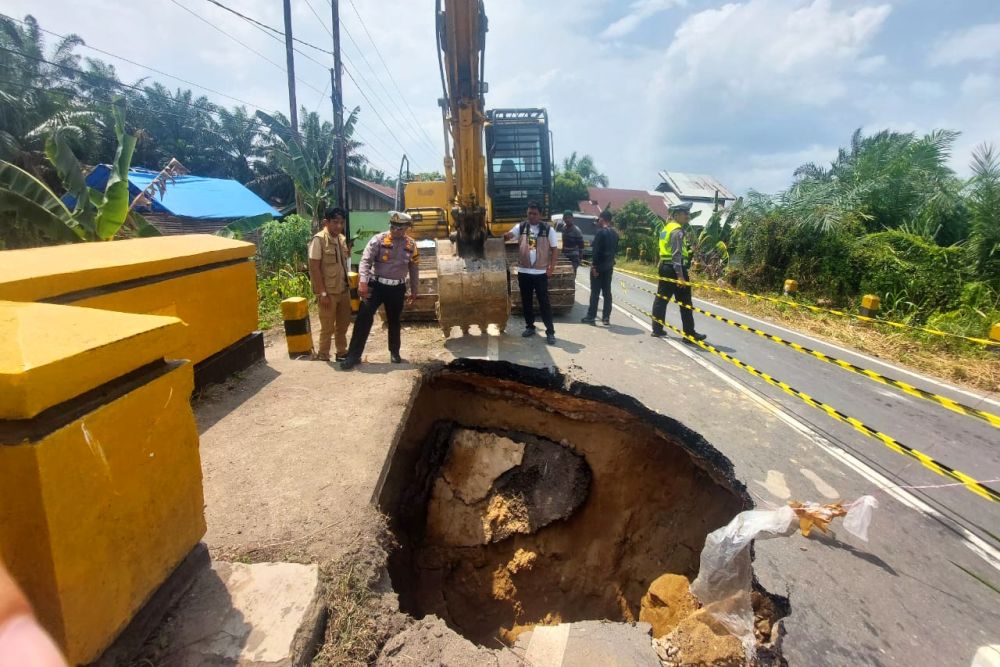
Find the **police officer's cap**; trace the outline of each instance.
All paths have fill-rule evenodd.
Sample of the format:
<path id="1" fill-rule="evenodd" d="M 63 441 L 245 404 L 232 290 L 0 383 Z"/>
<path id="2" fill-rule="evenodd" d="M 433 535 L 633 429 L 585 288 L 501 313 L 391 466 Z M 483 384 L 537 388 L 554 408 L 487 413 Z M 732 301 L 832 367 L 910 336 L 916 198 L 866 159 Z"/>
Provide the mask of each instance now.
<path id="1" fill-rule="evenodd" d="M 411 216 L 405 213 L 396 211 L 389 211 L 389 222 L 393 225 L 402 225 L 411 226 L 413 221 Z"/>
<path id="2" fill-rule="evenodd" d="M 671 205 L 668 209 L 670 213 L 683 212 L 691 213 L 692 207 L 692 202 L 684 202 L 680 203 Z"/>
<path id="3" fill-rule="evenodd" d="M 564 217 L 568 216 L 570 217 L 574 217 L 574 211 L 570 210 L 571 209 L 568 209 L 564 210 L 563 215 Z"/>

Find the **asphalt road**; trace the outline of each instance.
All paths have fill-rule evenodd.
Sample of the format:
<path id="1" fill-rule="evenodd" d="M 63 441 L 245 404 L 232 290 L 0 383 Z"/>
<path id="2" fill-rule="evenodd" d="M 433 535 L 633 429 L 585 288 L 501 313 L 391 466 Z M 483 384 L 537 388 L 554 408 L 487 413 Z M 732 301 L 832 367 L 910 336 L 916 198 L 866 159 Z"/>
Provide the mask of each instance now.
<path id="1" fill-rule="evenodd" d="M 556 322 L 558 345 L 549 347 L 542 338 L 521 339 L 519 321 L 511 321 L 507 335 L 449 339 L 445 346 L 456 356 L 496 358 L 537 366 L 554 365 L 592 383 L 609 385 L 692 427 L 730 458 L 760 507 L 777 506 L 793 499 L 826 502 L 872 494 L 879 500 L 867 544 L 835 527 L 833 537 L 796 536 L 757 543 L 755 571 L 764 587 L 792 597 L 785 651 L 791 665 L 969 665 L 978 647 L 1000 643 L 1000 595 L 975 577 L 1000 586 L 1000 508 L 959 486 L 932 489 L 896 488 L 947 484 L 951 482 L 703 350 L 680 342 L 676 337 L 650 339 L 648 321 L 637 310 L 650 310 L 653 297 L 636 289 L 640 284 L 625 276 L 615 280 L 615 309 L 610 327 L 580 324 L 589 295 L 585 270 L 580 270 L 575 310 Z M 714 346 L 949 465 L 984 481 L 1000 477 L 1000 430 L 863 378 L 695 313 L 696 325 Z M 999 406 L 878 362 L 702 302 L 701 307 L 920 387 L 998 414 Z M 667 322 L 679 326 L 677 305 L 668 306 Z"/>

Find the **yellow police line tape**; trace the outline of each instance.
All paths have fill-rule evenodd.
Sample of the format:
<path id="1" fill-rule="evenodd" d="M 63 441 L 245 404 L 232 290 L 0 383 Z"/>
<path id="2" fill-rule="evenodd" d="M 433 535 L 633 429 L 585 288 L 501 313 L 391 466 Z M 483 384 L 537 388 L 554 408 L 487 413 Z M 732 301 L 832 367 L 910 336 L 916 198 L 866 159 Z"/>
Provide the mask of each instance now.
<path id="1" fill-rule="evenodd" d="M 793 396 L 801 400 L 812 407 L 821 410 L 838 421 L 848 424 L 863 435 L 878 440 L 891 450 L 920 462 L 925 467 L 938 474 L 958 481 L 970 491 L 988 500 L 1000 503 L 1000 492 L 953 468 L 936 460 L 921 452 L 910 447 L 819 400 L 812 397 L 730 355 L 723 352 L 704 342 L 687 335 L 672 325 L 657 319 L 649 312 L 630 302 L 625 302 L 630 307 L 694 344 L 719 357 Z"/>
<path id="2" fill-rule="evenodd" d="M 689 309 L 743 330 L 788 347 L 798 352 L 812 356 L 822 361 L 888 386 L 895 387 L 908 394 L 940 405 L 956 413 L 982 420 L 1000 429 L 1000 416 L 958 402 L 943 396 L 926 391 L 904 382 L 798 344 L 739 322 L 697 307 L 678 302 L 679 306 Z M 635 287 L 637 289 L 669 302 L 671 297 L 663 296 L 648 288 Z M 622 288 L 629 289 L 628 285 L 621 280 Z"/>
<path id="3" fill-rule="evenodd" d="M 1000 342 L 982 338 L 961 335 L 926 327 L 915 326 L 880 318 L 875 318 L 853 313 L 801 303 L 794 301 L 749 293 L 708 283 L 689 281 L 682 281 L 675 278 L 668 278 L 655 275 L 635 272 L 620 268 L 616 266 L 615 271 L 638 277 L 657 281 L 662 280 L 675 283 L 709 289 L 719 292 L 805 309 L 818 313 L 826 313 L 848 318 L 852 318 L 862 321 L 887 325 L 900 329 L 908 329 L 940 336 L 955 338 L 986 346 L 1000 346 Z"/>

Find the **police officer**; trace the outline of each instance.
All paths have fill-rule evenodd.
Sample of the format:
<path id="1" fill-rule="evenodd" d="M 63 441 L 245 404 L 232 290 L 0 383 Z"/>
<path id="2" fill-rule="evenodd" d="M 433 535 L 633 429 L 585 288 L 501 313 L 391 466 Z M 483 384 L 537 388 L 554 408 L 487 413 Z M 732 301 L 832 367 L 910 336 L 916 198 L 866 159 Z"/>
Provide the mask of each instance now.
<path id="1" fill-rule="evenodd" d="M 670 219 L 659 234 L 659 263 L 658 272 L 661 279 L 658 284 L 658 293 L 653 304 L 652 337 L 664 337 L 663 322 L 665 318 L 667 303 L 672 296 L 680 305 L 682 326 L 684 334 L 700 341 L 707 337 L 695 331 L 692 304 L 692 294 L 690 285 L 686 284 L 682 285 L 672 280 L 688 281 L 688 268 L 690 264 L 690 247 L 684 240 L 689 229 L 691 202 L 686 202 L 669 206 Z"/>
<path id="2" fill-rule="evenodd" d="M 580 265 L 585 244 L 582 232 L 579 227 L 575 225 L 574 214 L 572 210 L 566 209 L 563 214 L 561 229 L 557 230 L 562 232 L 562 247 L 563 253 L 570 261 L 575 272 Z"/>
<path id="3" fill-rule="evenodd" d="M 336 361 L 342 361 L 347 353 L 347 333 L 351 318 L 351 307 L 348 274 L 350 270 L 350 252 L 342 232 L 346 216 L 343 208 L 331 208 L 326 211 L 323 221 L 324 227 L 312 237 L 308 250 L 310 279 L 319 303 L 319 314 L 321 325 L 318 350 L 315 360 L 330 361 L 331 338 L 336 334 Z"/>
<path id="4" fill-rule="evenodd" d="M 419 252 L 415 241 L 405 233 L 412 224 L 411 216 L 390 210 L 390 230 L 374 235 L 366 245 L 359 267 L 359 292 L 362 302 L 355 324 L 346 358 L 339 363 L 342 370 L 349 370 L 360 362 L 378 307 L 384 304 L 388 329 L 388 346 L 392 363 L 403 363 L 400 354 L 400 318 L 405 303 L 412 303 L 419 291 Z M 408 273 L 410 280 L 410 293 L 407 297 L 405 280 Z"/>

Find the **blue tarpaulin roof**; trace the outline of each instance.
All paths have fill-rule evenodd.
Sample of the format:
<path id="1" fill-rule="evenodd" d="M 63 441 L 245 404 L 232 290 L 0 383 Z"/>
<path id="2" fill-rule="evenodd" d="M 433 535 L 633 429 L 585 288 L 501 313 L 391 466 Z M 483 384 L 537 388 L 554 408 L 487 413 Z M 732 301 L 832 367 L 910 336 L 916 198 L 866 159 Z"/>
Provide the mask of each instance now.
<path id="1" fill-rule="evenodd" d="M 181 217 L 204 219 L 229 219 L 249 217 L 268 213 L 278 218 L 279 212 L 246 187 L 235 180 L 210 178 L 190 175 L 174 177 L 173 182 L 168 181 L 165 193 L 161 199 L 159 192 L 155 191 L 152 197 L 152 212 Z M 148 187 L 158 173 L 142 169 L 130 169 L 129 174 L 130 200 Z M 87 186 L 104 191 L 110 170 L 109 165 L 97 165 L 86 178 Z"/>

